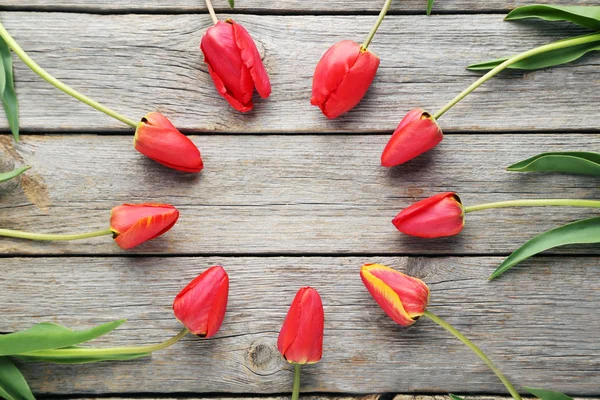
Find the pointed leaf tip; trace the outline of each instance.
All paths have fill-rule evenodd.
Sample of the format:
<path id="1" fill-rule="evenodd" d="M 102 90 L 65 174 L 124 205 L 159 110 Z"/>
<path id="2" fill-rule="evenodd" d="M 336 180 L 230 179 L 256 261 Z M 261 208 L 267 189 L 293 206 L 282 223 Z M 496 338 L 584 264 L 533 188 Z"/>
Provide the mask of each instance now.
<path id="1" fill-rule="evenodd" d="M 0 173 L 0 182 L 3 182 L 9 180 L 18 176 L 26 171 L 32 167 L 27 165 L 19 168 L 17 168 L 12 171 L 7 172 L 3 173 Z"/>
<path id="2" fill-rule="evenodd" d="M 234 9 L 235 4 L 235 0 L 228 0 L 229 5 L 231 9 Z"/>
<path id="3" fill-rule="evenodd" d="M 600 176 L 600 153 L 588 152 L 549 152 L 547 153 L 542 153 L 522 161 L 516 163 L 508 167 L 507 170 L 513 172 L 554 172 L 576 174 L 585 175 Z"/>
<path id="4" fill-rule="evenodd" d="M 543 389 L 536 388 L 524 387 L 525 391 L 526 390 L 538 398 L 542 400 L 573 400 L 572 398 L 562 393 Z"/>
<path id="5" fill-rule="evenodd" d="M 568 21 L 592 30 L 600 30 L 600 6 L 562 6 L 537 4 L 518 7 L 512 10 L 504 19 L 508 21 L 530 18 L 538 18 L 550 21 Z"/>
<path id="6" fill-rule="evenodd" d="M 427 7 L 426 15 L 427 14 L 429 16 L 431 14 L 433 5 L 434 4 L 434 0 L 428 0 Z"/>

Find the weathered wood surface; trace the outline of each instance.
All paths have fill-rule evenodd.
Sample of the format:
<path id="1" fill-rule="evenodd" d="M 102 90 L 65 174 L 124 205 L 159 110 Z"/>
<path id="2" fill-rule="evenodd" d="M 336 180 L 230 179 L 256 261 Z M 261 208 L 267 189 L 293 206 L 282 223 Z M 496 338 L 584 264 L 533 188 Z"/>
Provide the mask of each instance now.
<path id="1" fill-rule="evenodd" d="M 331 122 L 309 103 L 314 66 L 328 47 L 342 39 L 363 40 L 373 23 L 374 16 L 268 16 L 240 15 L 235 18 L 247 27 L 257 42 L 272 80 L 273 92 L 268 100 L 257 99 L 254 111 L 244 115 L 232 109 L 217 93 L 208 75 L 199 50 L 199 41 L 211 19 L 202 15 L 102 15 L 67 13 L 3 12 L 0 16 L 7 28 L 30 54 L 51 73 L 95 99 L 136 120 L 152 110 L 163 111 L 179 127 L 191 130 L 248 133 L 283 132 L 388 132 L 394 129 L 407 110 L 419 106 L 434 112 L 482 74 L 464 70 L 468 64 L 510 54 L 583 32 L 571 25 L 542 22 L 530 24 L 504 22 L 501 15 L 392 16 L 386 18 L 370 49 L 382 58 L 379 72 L 368 94 L 359 106 L 343 118 Z M 598 95 L 600 84 L 597 73 L 600 57 L 590 55 L 568 66 L 533 72 L 509 72 L 489 82 L 445 115 L 440 122 L 445 131 L 494 131 L 597 130 Z M 84 131 L 129 130 L 126 126 L 59 92 L 28 70 L 22 62 L 15 61 L 17 91 L 21 104 L 21 118 L 24 131 Z M 6 122 L 0 126 L 7 131 Z"/>
<path id="2" fill-rule="evenodd" d="M 125 12 L 149 11 L 156 12 L 206 12 L 204 0 L 147 0 L 142 2 L 133 0 L 17 0 L 3 0 L 1 8 L 21 10 L 26 9 L 54 11 L 59 10 L 73 10 L 91 12 L 99 11 L 106 12 L 114 11 Z M 379 12 L 385 0 L 354 0 L 349 2 L 342 0 L 319 1 L 291 0 L 280 1 L 276 0 L 236 0 L 235 12 L 279 13 L 332 12 L 348 13 Z M 434 7 L 434 12 L 490 12 L 507 11 L 520 5 L 533 4 L 573 5 L 573 1 L 565 0 L 489 0 L 485 1 L 469 0 L 436 0 Z M 393 2 L 390 13 L 415 12 L 425 12 L 427 0 L 403 0 Z M 225 14 L 231 13 L 226 0 L 216 0 L 212 2 L 217 10 Z M 598 5 L 594 0 L 578 0 L 577 5 Z"/>
<path id="3" fill-rule="evenodd" d="M 405 165 L 389 170 L 378 165 L 380 155 L 389 135 L 223 136 L 215 135 L 191 136 L 203 154 L 206 169 L 199 175 L 181 173 L 164 168 L 133 150 L 130 136 L 85 136 L 78 135 L 26 136 L 14 151 L 9 137 L 2 140 L 6 155 L 17 164 L 32 164 L 20 188 L 13 181 L 0 197 L 0 227 L 51 233 L 73 233 L 107 228 L 111 208 L 122 203 L 160 202 L 173 204 L 181 210 L 180 220 L 170 232 L 131 251 L 135 253 L 213 254 L 286 253 L 489 254 L 508 254 L 535 234 L 570 221 L 594 215 L 589 209 L 561 208 L 497 209 L 468 214 L 465 230 L 457 237 L 433 240 L 414 238 L 398 233 L 390 221 L 400 210 L 418 200 L 443 191 L 458 191 L 465 205 L 519 198 L 599 198 L 598 178 L 555 174 L 520 174 L 505 172 L 505 166 L 543 151 L 574 150 L 597 150 L 600 146 L 600 134 L 567 135 L 549 134 L 462 135 L 453 134 L 431 152 Z M 0 238 L 0 251 L 4 254 L 34 254 L 118 254 L 123 252 L 108 236 L 73 242 L 40 242 Z M 556 249 L 557 253 L 599 253 L 596 246 L 570 247 Z"/>
<path id="4" fill-rule="evenodd" d="M 156 343 L 175 333 L 181 326 L 172 315 L 171 301 L 184 285 L 211 264 L 224 264 L 231 281 L 228 310 L 221 331 L 211 340 L 188 338 L 173 347 L 138 361 L 96 364 L 75 367 L 28 363 L 22 370 L 38 395 L 118 393 L 289 393 L 292 382 L 292 371 L 276 350 L 276 337 L 296 289 L 308 284 L 318 289 L 322 297 L 326 316 L 323 360 L 303 369 L 303 391 L 345 393 L 507 393 L 498 380 L 471 351 L 429 320 L 421 320 L 408 329 L 395 325 L 373 301 L 359 278 L 359 267 L 366 262 L 380 262 L 425 280 L 431 288 L 430 310 L 456 326 L 482 348 L 517 386 L 547 387 L 574 395 L 597 395 L 600 384 L 600 320 L 596 317 L 600 302 L 597 258 L 546 258 L 517 269 L 491 283 L 485 279 L 501 257 L 400 258 L 376 257 L 261 257 L 257 258 L 113 257 L 10 258 L 2 260 L 0 302 L 3 312 L 0 331 L 9 332 L 48 320 L 78 328 L 125 317 L 130 321 L 97 346 Z"/>

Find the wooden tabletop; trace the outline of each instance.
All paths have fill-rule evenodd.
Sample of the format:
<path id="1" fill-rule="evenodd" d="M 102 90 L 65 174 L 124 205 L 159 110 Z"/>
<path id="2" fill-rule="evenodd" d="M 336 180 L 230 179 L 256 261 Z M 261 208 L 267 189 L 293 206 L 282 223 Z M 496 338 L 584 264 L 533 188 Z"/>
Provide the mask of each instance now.
<path id="1" fill-rule="evenodd" d="M 379 71 L 365 99 L 349 114 L 330 122 L 309 101 L 314 67 L 325 50 L 340 39 L 363 40 L 384 1 L 237 0 L 235 12 L 228 11 L 225 0 L 215 0 L 220 17 L 232 16 L 254 36 L 274 88 L 270 99 L 255 99 L 255 109 L 246 115 L 236 112 L 216 93 L 199 50 L 199 40 L 211 21 L 201 0 L 2 0 L 0 20 L 32 58 L 58 78 L 96 100 L 136 120 L 152 110 L 164 113 L 198 145 L 206 167 L 200 175 L 177 173 L 148 160 L 131 148 L 133 130 L 50 87 L 15 57 L 14 63 L 23 141 L 13 143 L 4 116 L 0 116 L 0 172 L 25 163 L 33 167 L 21 178 L 0 185 L 0 227 L 51 233 L 73 233 L 107 228 L 110 209 L 122 203 L 159 202 L 174 204 L 182 213 L 179 222 L 165 236 L 126 252 L 108 238 L 43 243 L 0 239 L 0 332 L 13 332 L 46 320 L 81 329 L 115 319 L 129 319 L 119 330 L 97 341 L 98 346 L 148 344 L 164 340 L 181 329 L 170 308 L 174 297 L 190 280 L 211 265 L 223 264 L 231 278 L 230 301 L 221 331 L 209 341 L 189 337 L 169 349 L 135 361 L 83 365 L 19 364 L 36 396 L 198 397 L 283 396 L 292 388 L 292 368 L 280 357 L 275 345 L 283 319 L 297 288 L 310 284 L 321 293 L 326 313 L 323 361 L 303 368 L 302 393 L 319 395 L 386 394 L 364 398 L 392 400 L 395 394 L 508 394 L 495 376 L 471 351 L 430 321 L 420 321 L 408 329 L 395 325 L 372 300 L 357 274 L 362 263 L 380 262 L 421 278 L 431 287 L 430 309 L 479 344 L 517 386 L 543 387 L 576 396 L 600 396 L 600 290 L 598 246 L 563 246 L 527 261 L 493 283 L 486 278 L 509 253 L 533 235 L 563 223 L 593 215 L 585 209 L 502 209 L 469 214 L 464 231 L 456 237 L 434 240 L 413 239 L 397 232 L 390 221 L 399 210 L 418 200 L 443 191 L 457 191 L 465 204 L 522 198 L 560 197 L 599 198 L 597 178 L 548 174 L 520 175 L 504 171 L 507 165 L 545 151 L 600 149 L 600 56 L 592 54 L 566 66 L 532 72 L 506 72 L 481 87 L 439 120 L 447 137 L 439 147 L 411 162 L 388 171 L 379 165 L 380 152 L 403 115 L 415 106 L 435 111 L 481 75 L 464 69 L 468 64 L 508 55 L 583 32 L 569 24 L 504 22 L 503 15 L 517 5 L 543 3 L 568 5 L 571 1 L 437 0 L 431 18 L 424 15 L 426 0 L 395 1 L 370 48 L 382 59 Z M 594 5 L 595 0 L 579 0 L 579 5 Z"/>

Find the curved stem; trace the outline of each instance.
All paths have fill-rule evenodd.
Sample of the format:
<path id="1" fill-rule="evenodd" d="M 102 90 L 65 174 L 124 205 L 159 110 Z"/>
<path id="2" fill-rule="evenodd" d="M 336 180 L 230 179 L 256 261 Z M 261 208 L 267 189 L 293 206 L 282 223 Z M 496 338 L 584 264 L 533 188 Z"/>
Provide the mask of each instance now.
<path id="1" fill-rule="evenodd" d="M 485 74 L 438 111 L 438 112 L 432 116 L 437 120 L 453 106 L 482 84 L 502 71 L 511 65 L 530 57 L 546 52 L 597 41 L 600 41 L 600 33 L 594 33 L 548 44 L 532 49 L 511 57 Z"/>
<path id="2" fill-rule="evenodd" d="M 374 36 L 382 22 L 389 9 L 392 2 L 392 0 L 386 0 L 384 5 L 381 11 L 375 24 L 372 28 L 367 37 L 363 43 L 361 47 L 365 50 L 367 49 Z"/>
<path id="3" fill-rule="evenodd" d="M 206 4 L 212 20 L 214 24 L 216 24 L 218 23 L 218 19 L 215 13 L 211 0 L 205 0 Z"/>
<path id="4" fill-rule="evenodd" d="M 519 394 L 511 383 L 493 363 L 482 350 L 461 333 L 448 323 L 434 314 L 427 310 L 423 315 L 429 318 L 452 334 L 471 349 L 474 353 L 480 357 L 485 363 L 498 377 L 508 390 L 515 400 L 522 400 Z"/>
<path id="5" fill-rule="evenodd" d="M 83 239 L 112 234 L 114 233 L 111 229 L 103 230 L 79 234 L 43 234 L 7 229 L 0 229 L 0 236 L 43 241 L 63 241 Z"/>
<path id="6" fill-rule="evenodd" d="M 494 208 L 519 207 L 528 207 L 551 206 L 560 206 L 581 207 L 600 208 L 600 201 L 594 200 L 568 199 L 524 199 L 522 200 L 514 200 L 481 204 L 467 207 L 464 207 L 464 212 L 466 213 Z"/>
<path id="7" fill-rule="evenodd" d="M 153 345 L 124 347 L 102 348 L 87 348 L 83 347 L 79 348 L 69 348 L 37 351 L 29 353 L 18 354 L 19 357 L 50 357 L 57 359 L 62 357 L 67 358 L 75 357 L 96 356 L 100 355 L 105 356 L 132 355 L 143 353 L 151 353 L 168 347 L 178 342 L 189 333 L 188 329 L 184 328 L 175 336 L 163 342 Z"/>
<path id="8" fill-rule="evenodd" d="M 16 53 L 30 69 L 52 85 L 75 98 L 104 113 L 134 128 L 137 128 L 137 123 L 129 119 L 91 99 L 67 85 L 57 79 L 48 73 L 35 62 L 29 56 L 19 45 L 0 22 L 0 35 L 11 49 Z"/>
<path id="9" fill-rule="evenodd" d="M 300 391 L 301 373 L 301 364 L 294 364 L 294 378 L 293 385 L 292 400 L 298 400 L 299 398 Z"/>

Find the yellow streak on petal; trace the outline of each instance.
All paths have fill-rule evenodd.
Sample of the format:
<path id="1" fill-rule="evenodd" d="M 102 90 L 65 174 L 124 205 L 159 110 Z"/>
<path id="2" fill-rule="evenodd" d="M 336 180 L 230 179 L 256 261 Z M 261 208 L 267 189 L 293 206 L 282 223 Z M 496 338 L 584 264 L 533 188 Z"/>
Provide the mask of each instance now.
<path id="1" fill-rule="evenodd" d="M 393 305 L 396 310 L 408 320 L 415 320 L 406 311 L 403 306 L 402 302 L 397 293 L 392 289 L 382 280 L 373 275 L 370 270 L 377 270 L 375 269 L 394 271 L 392 272 L 399 273 L 396 270 L 380 264 L 373 264 L 369 265 L 364 265 L 362 268 L 364 275 L 383 296 L 388 304 Z"/>

